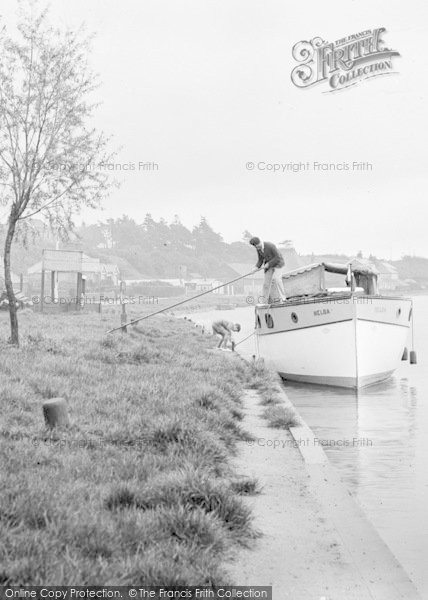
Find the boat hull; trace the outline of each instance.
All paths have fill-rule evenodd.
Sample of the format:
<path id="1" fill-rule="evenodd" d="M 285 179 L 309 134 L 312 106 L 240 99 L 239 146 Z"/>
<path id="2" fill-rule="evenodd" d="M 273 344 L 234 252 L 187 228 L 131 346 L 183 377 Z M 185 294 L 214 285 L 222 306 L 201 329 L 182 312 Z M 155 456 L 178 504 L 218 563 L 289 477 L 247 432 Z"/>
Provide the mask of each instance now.
<path id="1" fill-rule="evenodd" d="M 408 338 L 411 314 L 411 300 L 402 298 L 349 296 L 342 298 L 303 301 L 278 305 L 256 307 L 256 332 L 259 354 L 285 379 L 301 382 L 358 389 L 388 379 L 398 366 Z"/>

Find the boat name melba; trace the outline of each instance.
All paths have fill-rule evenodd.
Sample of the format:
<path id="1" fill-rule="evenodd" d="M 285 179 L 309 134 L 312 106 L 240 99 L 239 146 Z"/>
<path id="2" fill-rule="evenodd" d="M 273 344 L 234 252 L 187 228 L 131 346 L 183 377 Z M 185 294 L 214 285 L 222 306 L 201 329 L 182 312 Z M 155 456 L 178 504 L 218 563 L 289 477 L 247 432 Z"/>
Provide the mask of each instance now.
<path id="1" fill-rule="evenodd" d="M 314 316 L 320 316 L 328 314 L 330 314 L 330 310 L 325 308 L 323 309 L 316 310 L 313 312 Z"/>

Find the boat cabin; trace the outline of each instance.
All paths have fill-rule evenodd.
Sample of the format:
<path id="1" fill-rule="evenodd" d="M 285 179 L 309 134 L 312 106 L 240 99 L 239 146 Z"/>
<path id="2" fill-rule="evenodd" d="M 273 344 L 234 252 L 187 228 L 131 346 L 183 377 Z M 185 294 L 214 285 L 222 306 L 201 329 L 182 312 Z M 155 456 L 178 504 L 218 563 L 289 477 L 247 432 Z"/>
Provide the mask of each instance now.
<path id="1" fill-rule="evenodd" d="M 325 263 L 323 262 L 307 265 L 286 273 L 282 276 L 285 294 L 288 299 L 304 296 L 319 296 L 337 293 L 344 293 L 359 292 L 368 295 L 378 295 L 377 272 L 369 267 L 352 267 L 352 263 L 348 264 Z"/>

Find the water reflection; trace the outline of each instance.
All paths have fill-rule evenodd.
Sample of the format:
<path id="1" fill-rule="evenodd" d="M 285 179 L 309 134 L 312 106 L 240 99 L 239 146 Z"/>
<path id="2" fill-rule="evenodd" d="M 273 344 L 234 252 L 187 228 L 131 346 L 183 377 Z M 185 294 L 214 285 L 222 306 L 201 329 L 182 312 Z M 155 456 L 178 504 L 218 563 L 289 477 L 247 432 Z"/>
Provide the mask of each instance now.
<path id="1" fill-rule="evenodd" d="M 348 488 L 358 501 L 383 538 L 421 589 L 426 590 L 428 582 L 424 565 L 428 546 L 427 529 L 421 530 L 427 522 L 427 485 L 425 476 L 419 482 L 416 464 L 418 421 L 418 388 L 409 384 L 409 377 L 395 377 L 383 383 L 355 392 L 345 390 L 299 385 L 288 382 L 283 383 L 288 395 L 318 437 L 336 440 L 348 438 L 348 444 L 325 445 L 324 449 L 332 463 L 336 466 Z"/>
<path id="2" fill-rule="evenodd" d="M 358 392 L 322 387 L 298 385 L 287 382 L 283 383 L 287 392 L 292 400 L 299 409 L 303 417 L 314 430 L 319 437 L 329 440 L 347 440 L 347 444 L 326 444 L 325 451 L 333 463 L 337 464 L 343 475 L 352 485 L 351 490 L 358 494 L 358 485 L 363 477 L 367 478 L 367 472 L 374 473 L 380 477 L 389 476 L 388 470 L 400 463 L 408 463 L 414 460 L 417 405 L 417 393 L 413 387 L 411 398 L 408 381 L 404 379 L 393 379 Z M 350 465 L 353 472 L 349 472 Z"/>

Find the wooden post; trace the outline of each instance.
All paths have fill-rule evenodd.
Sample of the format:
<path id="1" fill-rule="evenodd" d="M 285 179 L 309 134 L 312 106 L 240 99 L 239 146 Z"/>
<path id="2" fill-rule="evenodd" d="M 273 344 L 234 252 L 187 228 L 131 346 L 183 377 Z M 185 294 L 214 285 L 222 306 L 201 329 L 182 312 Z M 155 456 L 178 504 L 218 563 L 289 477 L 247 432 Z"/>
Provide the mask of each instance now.
<path id="1" fill-rule="evenodd" d="M 126 333 L 127 331 L 127 326 L 125 325 L 127 322 L 126 304 L 123 302 L 122 301 L 121 323 L 122 327 L 122 331 Z"/>
<path id="2" fill-rule="evenodd" d="M 52 398 L 43 402 L 43 411 L 45 422 L 48 427 L 63 426 L 67 426 L 69 422 L 67 407 L 66 401 L 62 398 Z"/>
<path id="3" fill-rule="evenodd" d="M 79 305 L 80 305 L 81 300 L 82 286 L 82 274 L 80 271 L 78 274 L 77 272 L 77 277 L 76 304 Z"/>
<path id="4" fill-rule="evenodd" d="M 85 307 L 86 301 L 86 280 L 85 275 L 84 277 L 82 273 L 81 293 L 80 294 L 80 307 L 83 309 Z"/>
<path id="5" fill-rule="evenodd" d="M 45 270 L 46 269 L 42 268 L 41 281 L 41 290 L 40 307 L 40 311 L 43 312 L 44 306 L 45 285 Z"/>
<path id="6" fill-rule="evenodd" d="M 53 304 L 57 299 L 56 286 L 56 273 L 55 271 L 51 271 L 51 299 Z"/>
<path id="7" fill-rule="evenodd" d="M 121 314 L 121 319 L 122 331 L 126 333 L 127 329 L 126 325 L 127 321 L 126 304 L 124 300 L 124 295 L 126 291 L 126 286 L 125 281 L 121 280 L 120 285 L 120 290 Z"/>

